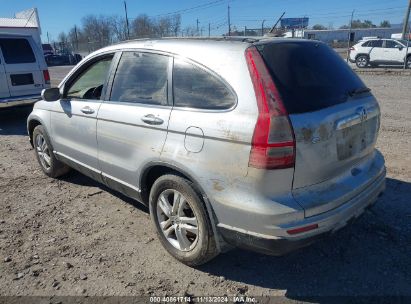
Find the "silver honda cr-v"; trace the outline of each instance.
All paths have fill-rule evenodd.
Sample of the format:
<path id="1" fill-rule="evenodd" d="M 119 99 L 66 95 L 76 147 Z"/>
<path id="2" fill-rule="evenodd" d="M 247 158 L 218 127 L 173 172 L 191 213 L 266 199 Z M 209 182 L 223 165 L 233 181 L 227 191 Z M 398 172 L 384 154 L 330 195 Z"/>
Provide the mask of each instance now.
<path id="1" fill-rule="evenodd" d="M 271 254 L 279 255 L 309 244 L 315 240 L 339 229 L 358 216 L 378 198 L 385 186 L 385 169 L 383 156 L 375 148 L 380 121 L 379 105 L 370 91 L 343 60 L 324 43 L 294 39 L 162 39 L 133 41 L 110 46 L 89 55 L 68 74 L 58 87 L 44 90 L 28 119 L 28 132 L 42 170 L 50 177 L 58 177 L 73 168 L 98 181 L 147 205 L 160 240 L 167 251 L 183 263 L 194 266 L 204 263 L 233 245 Z"/>

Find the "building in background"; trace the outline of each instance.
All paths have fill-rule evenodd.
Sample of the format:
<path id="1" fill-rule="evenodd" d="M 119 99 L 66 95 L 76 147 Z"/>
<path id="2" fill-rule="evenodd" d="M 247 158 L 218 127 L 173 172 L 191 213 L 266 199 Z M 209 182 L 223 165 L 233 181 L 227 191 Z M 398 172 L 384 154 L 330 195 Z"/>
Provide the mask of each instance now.
<path id="1" fill-rule="evenodd" d="M 341 42 L 347 42 L 349 36 L 351 43 L 359 41 L 365 37 L 369 37 L 390 38 L 393 34 L 400 33 L 403 29 L 400 27 L 391 27 L 389 28 L 367 28 L 345 29 L 321 30 L 313 30 L 305 29 L 303 37 L 306 39 L 312 39 L 321 41 L 330 44 Z"/>
<path id="2" fill-rule="evenodd" d="M 22 11 L 15 14 L 14 18 L 4 18 L 0 17 L 0 33 L 5 34 L 13 34 L 28 35 L 32 36 L 34 40 L 40 49 L 42 49 L 41 38 L 41 30 L 39 17 L 38 12 L 36 8 L 26 10 Z"/>

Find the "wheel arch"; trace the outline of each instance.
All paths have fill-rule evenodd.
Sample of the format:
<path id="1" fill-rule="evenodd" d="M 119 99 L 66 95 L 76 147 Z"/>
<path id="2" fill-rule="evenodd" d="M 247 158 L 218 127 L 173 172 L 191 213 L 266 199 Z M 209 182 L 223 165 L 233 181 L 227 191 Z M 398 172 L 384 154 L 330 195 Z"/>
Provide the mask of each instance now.
<path id="1" fill-rule="evenodd" d="M 139 187 L 141 191 L 141 195 L 144 203 L 148 203 L 148 199 L 151 188 L 155 181 L 157 179 L 161 176 L 167 174 L 175 174 L 181 177 L 185 178 L 191 182 L 203 196 L 207 197 L 207 196 L 204 190 L 194 177 L 184 169 L 177 165 L 164 162 L 160 161 L 153 161 L 145 165 L 141 171 L 139 182 Z"/>
<path id="2" fill-rule="evenodd" d="M 360 53 L 356 55 L 355 59 L 356 61 L 358 57 L 361 56 L 366 56 L 369 60 L 370 58 L 369 54 L 365 53 Z"/>
<path id="3" fill-rule="evenodd" d="M 226 247 L 226 243 L 224 242 L 217 229 L 217 225 L 218 221 L 217 217 L 207 195 L 203 188 L 193 175 L 188 172 L 188 170 L 181 168 L 181 166 L 160 161 L 154 161 L 145 165 L 141 171 L 142 172 L 140 176 L 139 184 L 141 192 L 141 198 L 144 204 L 148 206 L 149 202 L 149 196 L 151 188 L 154 183 L 156 179 L 165 174 L 175 174 L 188 180 L 193 183 L 195 189 L 200 193 L 202 197 L 202 201 L 204 202 L 209 220 L 211 221 L 212 226 L 218 251 L 221 251 L 221 248 Z"/>
<path id="4" fill-rule="evenodd" d="M 35 117 L 28 120 L 27 125 L 27 131 L 29 136 L 29 140 L 32 147 L 34 147 L 33 144 L 33 132 L 36 127 L 40 125 L 44 125 L 40 118 Z"/>

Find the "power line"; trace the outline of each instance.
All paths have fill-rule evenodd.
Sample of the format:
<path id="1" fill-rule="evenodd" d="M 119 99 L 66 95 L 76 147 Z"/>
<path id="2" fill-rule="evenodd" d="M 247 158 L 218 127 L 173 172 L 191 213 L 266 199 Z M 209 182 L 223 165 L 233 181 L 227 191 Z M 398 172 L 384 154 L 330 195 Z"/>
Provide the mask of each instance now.
<path id="1" fill-rule="evenodd" d="M 216 6 L 215 4 L 221 5 L 219 4 L 222 2 L 228 1 L 226 0 L 216 0 L 214 1 L 208 2 L 203 4 L 192 7 L 179 10 L 172 12 L 165 13 L 152 16 L 153 17 L 158 17 L 170 15 L 187 13 L 188 12 L 199 9 L 203 9 L 211 7 Z"/>

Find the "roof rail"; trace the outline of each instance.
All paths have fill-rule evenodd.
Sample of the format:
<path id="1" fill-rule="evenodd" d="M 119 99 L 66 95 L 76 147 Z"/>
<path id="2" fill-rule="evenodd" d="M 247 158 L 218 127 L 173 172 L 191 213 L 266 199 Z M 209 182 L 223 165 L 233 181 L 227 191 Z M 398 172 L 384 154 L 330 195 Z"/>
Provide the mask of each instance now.
<path id="1" fill-rule="evenodd" d="M 200 37 L 194 36 L 196 37 L 163 37 L 155 38 L 157 37 L 149 38 L 143 38 L 131 39 L 117 42 L 112 44 L 113 45 L 118 45 L 116 44 L 135 42 L 141 41 L 160 40 L 200 40 L 221 41 L 234 41 L 241 42 L 254 43 L 259 41 L 263 39 L 267 39 L 266 37 L 242 36 L 218 36 L 204 37 Z"/>

